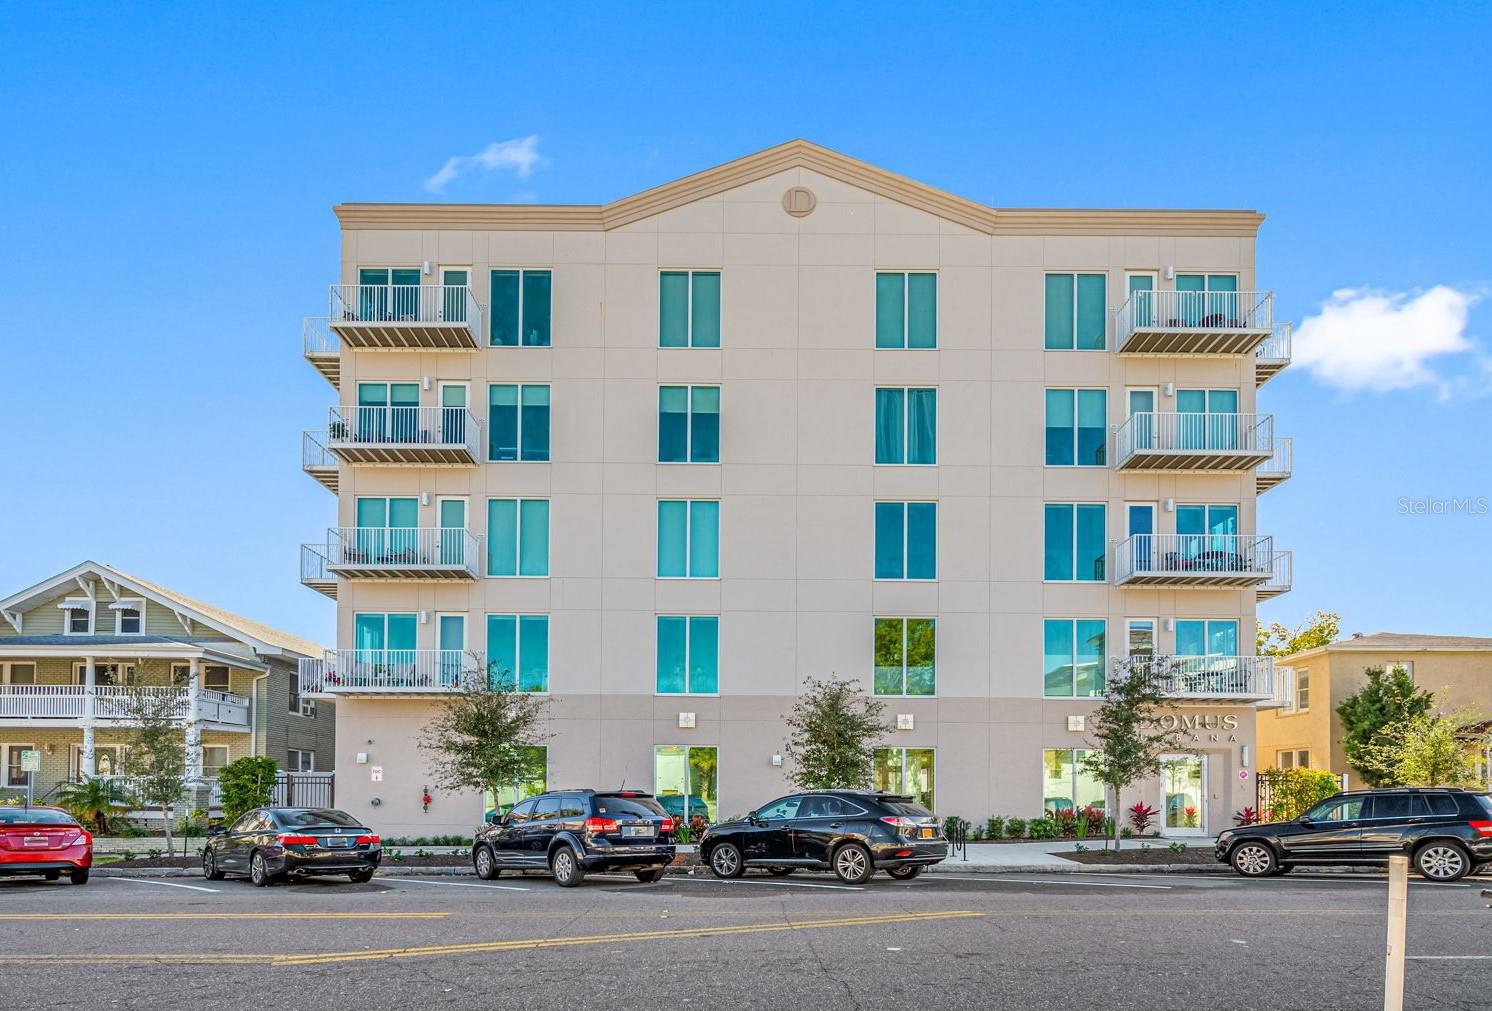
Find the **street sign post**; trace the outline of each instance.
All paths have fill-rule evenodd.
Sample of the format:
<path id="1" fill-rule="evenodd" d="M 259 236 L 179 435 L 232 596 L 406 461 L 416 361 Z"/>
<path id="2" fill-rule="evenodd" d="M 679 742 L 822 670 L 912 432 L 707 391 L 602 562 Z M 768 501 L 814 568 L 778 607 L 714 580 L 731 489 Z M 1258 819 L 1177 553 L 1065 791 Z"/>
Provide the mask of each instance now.
<path id="1" fill-rule="evenodd" d="M 34 783 L 35 775 L 41 771 L 41 752 L 33 749 L 21 750 L 21 771 L 27 774 L 27 807 L 31 806 L 34 799 Z"/>

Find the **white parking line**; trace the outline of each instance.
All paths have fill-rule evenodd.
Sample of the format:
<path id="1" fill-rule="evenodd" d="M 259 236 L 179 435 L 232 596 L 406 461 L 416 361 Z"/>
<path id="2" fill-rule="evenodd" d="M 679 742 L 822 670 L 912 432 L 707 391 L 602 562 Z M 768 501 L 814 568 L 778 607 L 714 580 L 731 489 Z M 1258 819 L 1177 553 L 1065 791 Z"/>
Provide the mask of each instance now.
<path id="1" fill-rule="evenodd" d="M 1387 877 L 1373 877 L 1338 875 L 1296 875 L 1292 874 L 1263 880 L 1279 881 L 1287 883 L 1292 881 L 1341 883 L 1373 885 L 1386 888 Z M 1408 884 L 1421 887 L 1444 888 L 1472 888 L 1472 884 L 1448 882 L 1436 882 L 1420 880 L 1410 880 Z"/>
<path id="2" fill-rule="evenodd" d="M 532 890 L 526 887 L 467 882 L 430 881 L 418 878 L 398 877 L 387 877 L 383 880 L 452 887 L 470 887 L 524 892 Z"/>
<path id="3" fill-rule="evenodd" d="M 1492 955 L 1406 955 L 1405 958 L 1409 960 L 1492 960 Z"/>
<path id="4" fill-rule="evenodd" d="M 110 876 L 99 879 L 141 884 L 155 885 L 193 890 L 201 892 L 218 893 L 222 890 L 206 887 L 146 878 L 127 878 Z"/>
<path id="5" fill-rule="evenodd" d="M 863 891 L 863 886 L 854 886 L 773 880 L 729 879 L 723 879 L 712 877 L 704 877 L 686 876 L 681 880 L 716 883 L 726 885 L 754 885 L 816 889 Z"/>
<path id="6" fill-rule="evenodd" d="M 1011 878 L 1004 874 L 996 874 L 972 876 L 957 876 L 949 874 L 940 873 L 930 876 L 930 880 L 951 880 L 1048 885 L 1078 887 L 1102 887 L 1142 889 L 1170 890 L 1174 886 L 1168 885 L 1144 884 L 1139 883 L 1078 880 L 1044 880 Z"/>

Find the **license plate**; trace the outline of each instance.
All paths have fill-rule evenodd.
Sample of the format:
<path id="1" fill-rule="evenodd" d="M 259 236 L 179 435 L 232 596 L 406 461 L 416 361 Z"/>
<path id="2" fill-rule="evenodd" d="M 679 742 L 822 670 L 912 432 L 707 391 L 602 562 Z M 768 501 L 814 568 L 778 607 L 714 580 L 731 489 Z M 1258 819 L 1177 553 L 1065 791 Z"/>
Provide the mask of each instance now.
<path id="1" fill-rule="evenodd" d="M 932 828 L 925 827 L 920 829 L 919 837 L 925 839 L 930 839 L 934 837 L 934 832 Z"/>
<path id="2" fill-rule="evenodd" d="M 348 847 L 354 844 L 354 838 L 347 836 L 335 836 L 326 838 L 325 843 L 329 848 Z"/>
<path id="3" fill-rule="evenodd" d="M 628 825 L 622 827 L 622 835 L 626 837 L 651 837 L 654 833 L 653 827 L 646 825 Z"/>
<path id="4" fill-rule="evenodd" d="M 24 845 L 29 846 L 48 846 L 50 841 L 46 838 L 26 838 L 24 841 Z"/>

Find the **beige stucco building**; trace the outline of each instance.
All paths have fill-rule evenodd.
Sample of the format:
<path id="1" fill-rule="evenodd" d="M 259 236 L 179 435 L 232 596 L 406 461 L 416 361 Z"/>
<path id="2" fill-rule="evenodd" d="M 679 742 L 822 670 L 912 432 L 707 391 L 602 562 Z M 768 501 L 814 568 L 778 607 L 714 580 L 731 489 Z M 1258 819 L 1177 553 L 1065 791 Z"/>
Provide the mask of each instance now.
<path id="1" fill-rule="evenodd" d="M 1492 718 L 1492 638 L 1394 633 L 1375 633 L 1354 636 L 1280 659 L 1294 670 L 1293 688 L 1286 704 L 1260 717 L 1257 734 L 1261 768 L 1310 767 L 1348 775 L 1350 784 L 1358 775 L 1349 765 L 1342 744 L 1342 725 L 1335 709 L 1367 683 L 1367 670 L 1402 667 L 1410 673 L 1418 687 L 1435 693 L 1437 708 L 1448 712 L 1468 708 Z"/>
<path id="2" fill-rule="evenodd" d="M 1034 816 L 1046 808 L 1102 800 L 1073 762 L 1106 670 L 1131 654 L 1185 655 L 1174 683 L 1198 749 L 1140 795 L 1171 812 L 1175 831 L 1214 832 L 1254 795 L 1244 769 L 1258 710 L 1281 694 L 1271 659 L 1251 657 L 1256 601 L 1288 588 L 1290 559 L 1257 520 L 1257 495 L 1289 475 L 1289 444 L 1256 405 L 1258 388 L 1289 361 L 1289 336 L 1253 263 L 1261 215 L 1252 211 L 1012 210 L 980 205 L 799 140 L 609 204 L 591 206 L 346 204 L 336 207 L 344 251 L 327 318 L 306 321 L 305 355 L 333 386 L 327 428 L 306 433 L 304 469 L 337 494 L 335 527 L 302 548 L 302 581 L 338 600 L 337 651 L 302 665 L 305 685 L 338 701 L 338 804 L 394 835 L 465 831 L 483 815 L 483 798 L 432 791 L 414 741 L 436 697 L 470 658 L 553 698 L 545 781 L 551 786 L 641 786 L 715 817 L 748 811 L 784 791 L 783 720 L 808 677 L 849 676 L 882 695 L 895 725 L 878 756 L 878 784 L 921 794 L 942 814 Z"/>

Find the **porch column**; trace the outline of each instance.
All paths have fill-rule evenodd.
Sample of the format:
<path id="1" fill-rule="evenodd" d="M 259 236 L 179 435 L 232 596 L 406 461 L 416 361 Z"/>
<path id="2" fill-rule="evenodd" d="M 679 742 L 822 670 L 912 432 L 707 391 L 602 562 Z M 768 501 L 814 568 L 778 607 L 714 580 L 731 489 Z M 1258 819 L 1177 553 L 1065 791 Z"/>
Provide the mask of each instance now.
<path id="1" fill-rule="evenodd" d="M 84 658 L 85 663 L 83 737 L 80 753 L 80 778 L 87 780 L 93 778 L 96 772 L 95 758 L 96 688 L 96 671 L 94 658 L 90 656 Z"/>
<path id="2" fill-rule="evenodd" d="M 193 657 L 189 664 L 189 680 L 187 688 L 187 707 L 185 733 L 185 746 L 186 754 L 185 769 L 187 781 L 191 787 L 198 786 L 202 777 L 202 733 L 201 728 L 200 659 Z"/>

